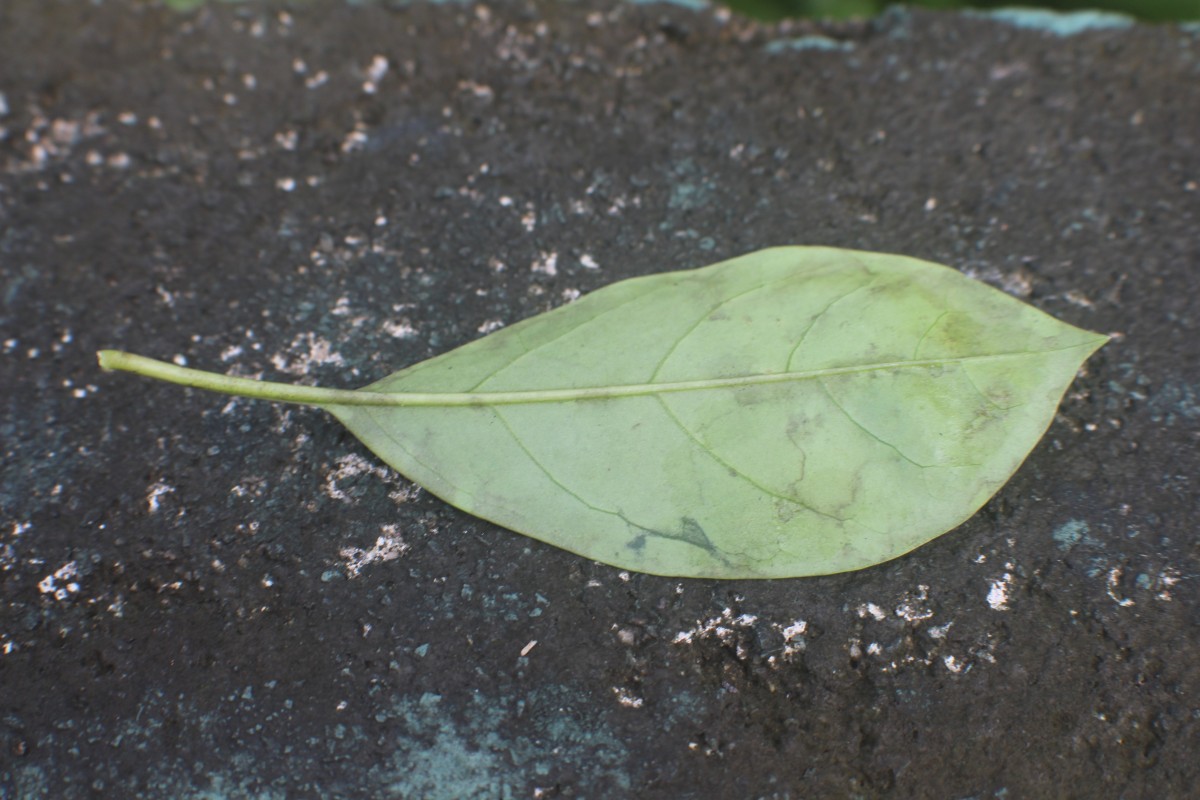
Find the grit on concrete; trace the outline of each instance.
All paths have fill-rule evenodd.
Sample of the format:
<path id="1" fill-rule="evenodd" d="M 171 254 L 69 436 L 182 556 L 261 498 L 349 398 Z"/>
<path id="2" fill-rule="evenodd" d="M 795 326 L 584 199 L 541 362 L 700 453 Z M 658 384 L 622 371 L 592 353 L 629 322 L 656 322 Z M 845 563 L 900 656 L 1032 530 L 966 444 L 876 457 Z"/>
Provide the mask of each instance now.
<path id="1" fill-rule="evenodd" d="M 1200 36 L 1181 29 L 913 13 L 846 25 L 761 26 L 712 9 L 599 2 L 384 6 L 328 2 L 215 6 L 190 14 L 116 2 L 8 0 L 0 8 L 0 433 L 3 445 L 0 539 L 0 798 L 805 798 L 1185 798 L 1200 782 L 1200 548 L 1197 543 L 1200 406 Z M 1012 481 L 967 524 L 906 557 L 859 573 L 804 580 L 717 582 L 622 574 L 459 513 L 388 470 L 322 412 L 227 399 L 97 370 L 94 351 L 109 346 L 236 373 L 351 388 L 624 277 L 709 263 L 773 244 L 823 244 L 899 252 L 953 265 L 1070 322 L 1115 336 L 1078 378 L 1047 435 Z"/>

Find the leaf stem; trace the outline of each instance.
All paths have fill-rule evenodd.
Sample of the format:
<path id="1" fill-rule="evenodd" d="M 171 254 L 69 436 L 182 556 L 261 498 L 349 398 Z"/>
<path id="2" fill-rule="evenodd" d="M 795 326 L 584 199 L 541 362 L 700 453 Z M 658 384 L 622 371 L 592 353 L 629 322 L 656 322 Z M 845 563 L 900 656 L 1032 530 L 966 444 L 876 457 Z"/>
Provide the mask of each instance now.
<path id="1" fill-rule="evenodd" d="M 265 381 L 226 375 L 189 368 L 117 350 L 102 350 L 97 354 L 101 369 L 129 372 L 175 384 L 231 395 L 280 402 L 307 405 L 367 405 L 378 404 L 368 399 L 373 394 L 349 390 L 340 390 Z M 374 395 L 386 398 L 390 395 Z"/>
<path id="2" fill-rule="evenodd" d="M 125 371 L 180 385 L 231 395 L 277 402 L 316 406 L 461 407 L 598 400 L 782 383 L 886 370 L 943 368 L 950 365 L 1044 354 L 1054 350 L 1032 353 L 1020 351 L 948 358 L 916 359 L 791 372 L 769 373 L 687 381 L 522 391 L 437 393 L 342 390 L 249 379 L 193 369 L 117 350 L 103 350 L 98 353 L 99 365 L 106 370 Z M 1058 349 L 1095 349 L 1098 343 L 1090 341 Z"/>

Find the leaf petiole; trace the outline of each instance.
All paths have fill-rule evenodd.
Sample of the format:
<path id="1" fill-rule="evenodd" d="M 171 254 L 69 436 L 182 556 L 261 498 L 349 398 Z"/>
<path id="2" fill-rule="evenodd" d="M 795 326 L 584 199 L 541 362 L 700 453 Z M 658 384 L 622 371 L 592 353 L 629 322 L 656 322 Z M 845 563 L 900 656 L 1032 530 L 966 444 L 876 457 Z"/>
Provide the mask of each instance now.
<path id="1" fill-rule="evenodd" d="M 226 394 L 271 401 L 315 406 L 328 405 L 373 405 L 389 395 L 279 383 L 225 375 L 185 367 L 117 350 L 103 350 L 98 353 L 99 366 L 104 370 L 129 372 L 175 384 Z"/>

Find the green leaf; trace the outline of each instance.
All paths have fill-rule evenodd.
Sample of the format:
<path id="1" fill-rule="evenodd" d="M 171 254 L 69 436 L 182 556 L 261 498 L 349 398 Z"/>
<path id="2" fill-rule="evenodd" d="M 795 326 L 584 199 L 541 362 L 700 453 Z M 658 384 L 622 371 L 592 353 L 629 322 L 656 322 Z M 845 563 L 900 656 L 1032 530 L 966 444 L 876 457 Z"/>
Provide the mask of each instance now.
<path id="1" fill-rule="evenodd" d="M 788 247 L 764 250 L 705 268 L 629 279 L 350 392 L 274 384 L 197 372 L 113 351 L 101 353 L 101 364 L 206 389 L 325 407 L 388 464 L 452 505 L 516 531 L 617 567 L 662 575 L 729 578 L 793 577 L 855 570 L 894 558 L 961 524 L 1008 480 L 1045 431 L 1078 368 L 1108 337 L 1075 328 L 947 267 L 906 257 L 826 248 Z"/>

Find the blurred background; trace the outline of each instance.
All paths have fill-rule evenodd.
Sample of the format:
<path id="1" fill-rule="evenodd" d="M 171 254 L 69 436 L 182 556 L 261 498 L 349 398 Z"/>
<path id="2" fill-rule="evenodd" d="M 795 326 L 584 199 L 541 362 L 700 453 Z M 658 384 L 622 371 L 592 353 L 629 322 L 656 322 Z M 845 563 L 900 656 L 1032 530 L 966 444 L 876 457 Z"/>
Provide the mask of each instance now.
<path id="1" fill-rule="evenodd" d="M 725 5 L 746 16 L 771 21 L 792 17 L 827 18 L 839 19 L 874 16 L 890 6 L 905 5 L 947 10 L 964 9 L 992 9 L 1018 6 L 1063 11 L 1105 11 L 1123 13 L 1146 21 L 1159 22 L 1200 20 L 1200 0 L 1046 0 L 1016 3 L 1012 0 L 910 0 L 900 3 L 889 0 L 727 0 L 716 4 Z M 164 0 L 166 5 L 181 10 L 187 10 L 216 0 Z M 219 0 L 225 2 L 236 2 L 239 0 Z"/>

